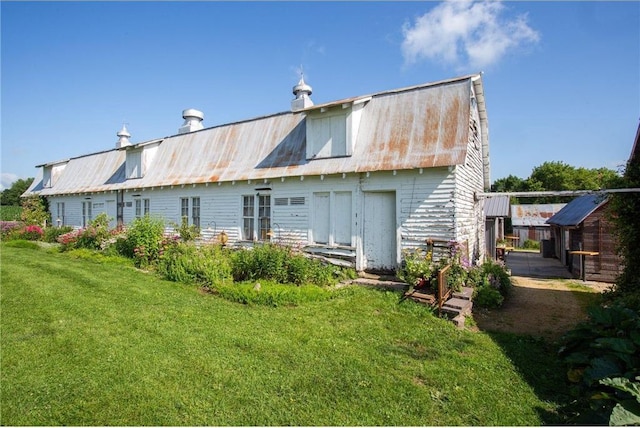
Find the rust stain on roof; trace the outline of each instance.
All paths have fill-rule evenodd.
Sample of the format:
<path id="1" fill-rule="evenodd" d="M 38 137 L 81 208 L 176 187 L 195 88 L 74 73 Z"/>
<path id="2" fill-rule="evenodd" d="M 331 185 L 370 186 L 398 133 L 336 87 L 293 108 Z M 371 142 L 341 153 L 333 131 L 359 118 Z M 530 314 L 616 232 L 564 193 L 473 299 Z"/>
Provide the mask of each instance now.
<path id="1" fill-rule="evenodd" d="M 466 157 L 472 76 L 459 79 L 376 94 L 367 99 L 355 97 L 342 102 L 359 102 L 363 105 L 358 129 L 351 156 L 336 157 L 310 160 L 306 159 L 306 112 L 288 112 L 168 137 L 160 142 L 144 177 L 128 181 L 124 175 L 125 150 L 113 150 L 70 160 L 54 189 L 44 189 L 41 194 L 73 193 L 186 184 L 329 174 L 452 166 L 463 163 Z M 325 108 L 348 112 L 349 104 L 327 103 Z M 322 108 L 316 106 L 306 111 L 318 115 L 322 115 Z"/>

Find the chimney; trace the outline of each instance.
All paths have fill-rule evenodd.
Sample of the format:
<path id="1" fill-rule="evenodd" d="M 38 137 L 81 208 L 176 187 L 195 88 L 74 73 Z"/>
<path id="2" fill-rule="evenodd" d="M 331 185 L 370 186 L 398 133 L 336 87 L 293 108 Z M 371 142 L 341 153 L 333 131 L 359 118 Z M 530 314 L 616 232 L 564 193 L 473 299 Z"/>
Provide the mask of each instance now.
<path id="1" fill-rule="evenodd" d="M 123 126 L 121 130 L 116 134 L 119 138 L 119 139 L 116 143 L 116 148 L 120 148 L 131 145 L 131 143 L 128 139 L 132 136 L 131 135 L 128 131 L 125 124 L 123 124 Z"/>
<path id="2" fill-rule="evenodd" d="M 293 87 L 293 94 L 295 95 L 295 99 L 291 103 L 291 110 L 295 112 L 313 106 L 313 102 L 309 97 L 312 93 L 312 88 L 304 82 L 302 74 L 300 80 L 297 85 Z"/>
<path id="3" fill-rule="evenodd" d="M 182 111 L 182 116 L 185 120 L 182 126 L 179 128 L 178 133 L 181 134 L 187 133 L 203 129 L 202 121 L 204 117 L 203 113 L 195 109 L 187 109 Z"/>

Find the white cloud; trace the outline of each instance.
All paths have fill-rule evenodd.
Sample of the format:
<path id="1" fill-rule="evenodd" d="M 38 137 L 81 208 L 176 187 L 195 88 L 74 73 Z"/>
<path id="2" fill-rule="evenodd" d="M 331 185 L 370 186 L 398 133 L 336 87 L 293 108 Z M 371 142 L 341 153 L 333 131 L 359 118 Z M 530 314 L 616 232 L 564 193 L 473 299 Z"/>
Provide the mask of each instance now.
<path id="1" fill-rule="evenodd" d="M 0 176 L 0 190 L 4 190 L 5 189 L 10 188 L 13 183 L 19 179 L 18 175 L 11 173 L 1 173 Z"/>
<path id="2" fill-rule="evenodd" d="M 407 66 L 424 59 L 441 62 L 461 68 L 481 69 L 496 63 L 509 51 L 529 43 L 536 43 L 539 39 L 539 34 L 527 24 L 527 15 L 521 15 L 511 19 L 503 17 L 504 7 L 500 1 L 486 1 L 480 2 L 453 0 L 439 4 L 429 12 L 417 18 L 413 24 L 407 23 L 403 26 L 402 52 Z"/>

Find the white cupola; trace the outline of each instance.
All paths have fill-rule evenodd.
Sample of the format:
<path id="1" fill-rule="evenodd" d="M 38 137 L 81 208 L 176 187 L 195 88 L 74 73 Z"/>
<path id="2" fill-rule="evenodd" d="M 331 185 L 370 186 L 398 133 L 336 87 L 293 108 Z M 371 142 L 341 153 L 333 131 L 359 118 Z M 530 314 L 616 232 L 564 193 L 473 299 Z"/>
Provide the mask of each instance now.
<path id="1" fill-rule="evenodd" d="M 199 111 L 195 109 L 187 109 L 182 111 L 182 116 L 185 120 L 182 126 L 179 128 L 178 133 L 182 134 L 204 129 L 202 122 L 204 118 L 203 112 Z"/>
<path id="2" fill-rule="evenodd" d="M 309 97 L 312 93 L 312 87 L 306 84 L 302 75 L 301 76 L 300 81 L 293 88 L 293 94 L 295 95 L 295 99 L 291 103 L 291 107 L 292 111 L 297 111 L 313 106 L 313 102 Z"/>
<path id="3" fill-rule="evenodd" d="M 131 145 L 131 143 L 128 139 L 132 136 L 131 135 L 128 131 L 125 124 L 124 123 L 122 129 L 116 134 L 119 138 L 117 142 L 116 143 L 116 148 L 120 148 Z"/>

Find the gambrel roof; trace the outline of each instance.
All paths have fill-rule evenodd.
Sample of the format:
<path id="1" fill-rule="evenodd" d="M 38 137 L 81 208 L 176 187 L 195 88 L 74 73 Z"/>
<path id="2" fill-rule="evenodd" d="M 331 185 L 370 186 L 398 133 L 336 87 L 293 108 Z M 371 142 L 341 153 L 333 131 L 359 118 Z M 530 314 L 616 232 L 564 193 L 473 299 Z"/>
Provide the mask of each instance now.
<path id="1" fill-rule="evenodd" d="M 481 75 L 471 75 L 454 79 L 341 100 L 311 107 L 295 112 L 286 112 L 210 128 L 69 159 L 52 187 L 43 187 L 42 170 L 29 191 L 46 195 L 85 193 L 124 189 L 137 189 L 165 186 L 309 176 L 454 166 L 465 162 L 470 134 L 471 102 L 477 103 L 479 114 L 478 130 L 482 143 L 486 188 L 489 182 L 487 121 Z M 308 120 L 343 111 L 359 111 L 351 120 L 352 151 L 346 155 L 317 158 L 310 157 L 307 148 Z M 143 177 L 127 178 L 125 162 L 128 154 L 154 146 L 153 158 L 145 164 Z"/>

